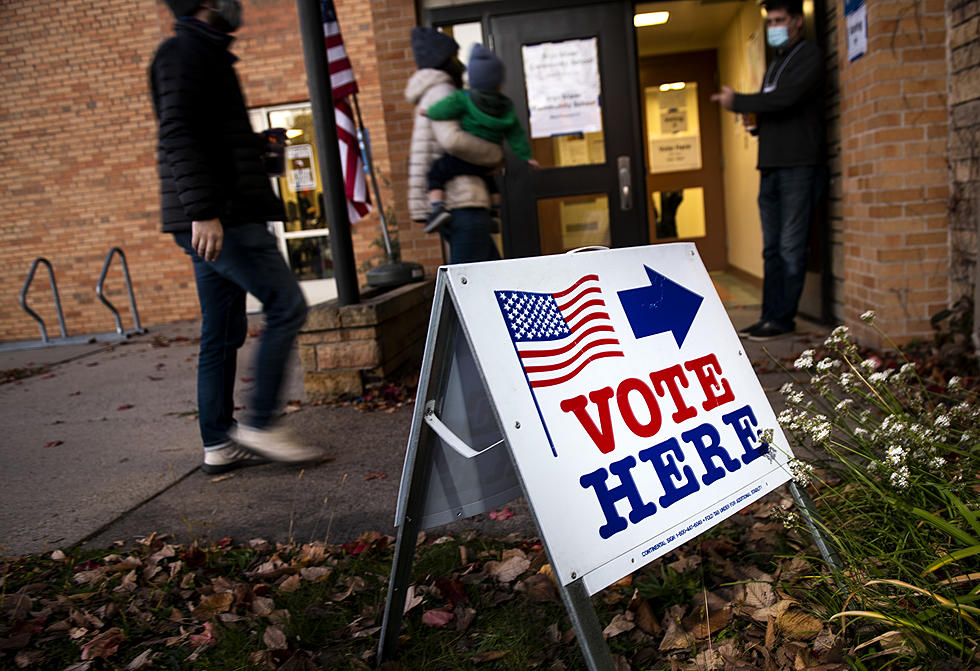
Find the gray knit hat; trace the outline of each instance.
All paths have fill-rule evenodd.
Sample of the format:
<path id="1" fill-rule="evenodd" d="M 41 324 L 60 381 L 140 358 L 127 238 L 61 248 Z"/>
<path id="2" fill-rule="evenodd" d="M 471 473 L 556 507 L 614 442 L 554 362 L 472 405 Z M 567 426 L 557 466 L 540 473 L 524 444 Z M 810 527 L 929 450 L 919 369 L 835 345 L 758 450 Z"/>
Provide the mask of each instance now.
<path id="1" fill-rule="evenodd" d="M 472 50 L 467 67 L 470 88 L 480 90 L 493 91 L 498 89 L 503 82 L 504 68 L 502 63 L 491 50 L 480 44 L 475 44 Z"/>
<path id="2" fill-rule="evenodd" d="M 432 27 L 413 27 L 411 34 L 411 41 L 413 53 L 417 67 L 439 69 L 458 52 L 459 46 L 451 36 Z"/>
<path id="3" fill-rule="evenodd" d="M 167 5 L 168 5 L 175 17 L 190 16 L 200 7 L 201 3 L 199 0 L 166 0 Z"/>

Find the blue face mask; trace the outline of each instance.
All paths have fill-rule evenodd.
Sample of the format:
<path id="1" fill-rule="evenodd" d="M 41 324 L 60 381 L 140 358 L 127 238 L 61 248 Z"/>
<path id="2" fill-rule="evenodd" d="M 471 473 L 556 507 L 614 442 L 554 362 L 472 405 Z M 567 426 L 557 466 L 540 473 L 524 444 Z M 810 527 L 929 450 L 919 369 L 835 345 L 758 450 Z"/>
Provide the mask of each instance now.
<path id="1" fill-rule="evenodd" d="M 771 26 L 767 28 L 767 41 L 769 45 L 775 48 L 779 48 L 787 44 L 789 39 L 787 26 Z"/>

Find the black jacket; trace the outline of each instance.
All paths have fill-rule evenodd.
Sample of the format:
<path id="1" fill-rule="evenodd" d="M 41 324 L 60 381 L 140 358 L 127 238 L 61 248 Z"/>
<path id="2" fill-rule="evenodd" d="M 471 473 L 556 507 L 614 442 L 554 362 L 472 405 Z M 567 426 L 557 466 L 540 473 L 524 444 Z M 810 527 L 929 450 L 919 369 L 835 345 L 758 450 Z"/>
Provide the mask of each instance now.
<path id="1" fill-rule="evenodd" d="M 779 168 L 818 165 L 823 162 L 824 130 L 823 84 L 824 64 L 820 49 L 811 43 L 802 40 L 774 58 L 767 71 L 762 92 L 755 94 L 735 94 L 732 110 L 739 113 L 756 113 L 757 119 L 759 144 L 758 169 Z"/>
<path id="2" fill-rule="evenodd" d="M 237 58 L 227 50 L 233 38 L 193 19 L 179 19 L 175 27 L 177 34 L 160 45 L 150 68 L 150 84 L 155 112 L 159 123 L 158 142 L 158 167 L 161 185 L 161 211 L 163 232 L 190 231 L 191 221 L 218 218 L 224 226 L 283 219 L 282 204 L 273 191 L 262 162 L 263 143 L 251 128 L 243 95 L 233 65 Z"/>

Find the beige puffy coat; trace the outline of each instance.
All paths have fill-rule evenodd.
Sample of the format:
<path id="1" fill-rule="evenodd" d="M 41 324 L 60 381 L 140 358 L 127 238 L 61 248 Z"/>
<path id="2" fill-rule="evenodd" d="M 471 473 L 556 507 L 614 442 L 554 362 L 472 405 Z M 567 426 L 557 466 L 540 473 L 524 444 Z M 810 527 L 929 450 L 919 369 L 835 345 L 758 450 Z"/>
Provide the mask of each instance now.
<path id="1" fill-rule="evenodd" d="M 503 155 L 501 146 L 463 132 L 457 120 L 433 121 L 419 114 L 415 114 L 410 151 L 409 168 L 409 209 L 413 221 L 422 221 L 427 218 L 430 208 L 426 192 L 426 175 L 432 162 L 444 153 L 448 153 L 475 164 L 491 167 L 501 162 Z M 408 81 L 405 92 L 406 99 L 414 105 L 426 108 L 450 94 L 455 88 L 449 75 L 441 70 L 426 68 L 415 72 Z M 446 183 L 444 203 L 449 210 L 468 207 L 489 207 L 489 196 L 483 179 L 475 176 L 458 176 Z"/>

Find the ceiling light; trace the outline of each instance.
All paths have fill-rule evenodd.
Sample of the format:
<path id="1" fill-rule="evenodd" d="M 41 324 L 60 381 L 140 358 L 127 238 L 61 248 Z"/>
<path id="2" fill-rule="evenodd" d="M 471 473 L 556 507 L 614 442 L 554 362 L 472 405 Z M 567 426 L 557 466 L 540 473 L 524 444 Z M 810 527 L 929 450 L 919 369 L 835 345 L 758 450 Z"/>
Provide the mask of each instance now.
<path id="1" fill-rule="evenodd" d="M 301 129 L 293 128 L 286 131 L 287 138 L 291 139 L 300 136 L 304 134 L 304 131 Z"/>
<path id="2" fill-rule="evenodd" d="M 672 83 L 667 83 L 659 85 L 659 90 L 662 92 L 673 90 L 680 90 L 684 89 L 686 85 L 685 82 L 676 82 Z"/>
<path id="3" fill-rule="evenodd" d="M 669 11 L 657 11 L 638 14 L 634 15 L 634 27 L 641 27 L 665 24 L 668 20 L 669 16 Z"/>

